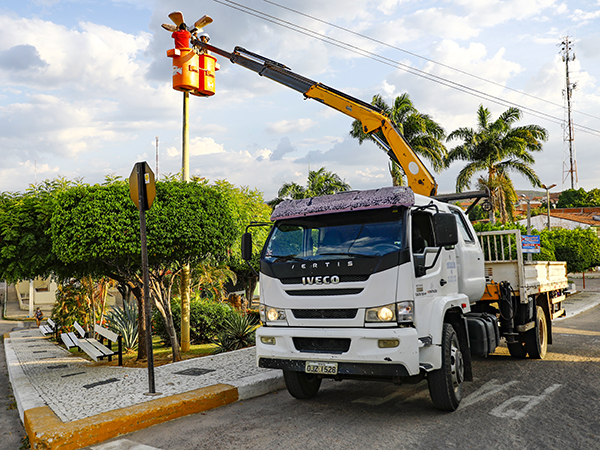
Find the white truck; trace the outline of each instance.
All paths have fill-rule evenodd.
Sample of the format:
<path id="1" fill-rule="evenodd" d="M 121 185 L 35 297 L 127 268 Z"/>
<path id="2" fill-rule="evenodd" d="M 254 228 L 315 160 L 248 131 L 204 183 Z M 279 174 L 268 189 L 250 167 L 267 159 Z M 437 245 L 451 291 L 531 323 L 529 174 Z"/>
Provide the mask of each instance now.
<path id="1" fill-rule="evenodd" d="M 322 378 L 384 380 L 400 383 L 412 383 L 427 379 L 432 400 L 439 409 L 452 411 L 458 407 L 462 396 L 462 382 L 472 380 L 471 356 L 485 356 L 495 351 L 501 337 L 506 339 L 511 354 L 516 357 L 543 358 L 551 338 L 551 319 L 561 313 L 560 306 L 567 283 L 564 263 L 547 262 L 523 263 L 519 231 L 485 233 L 480 237 L 491 252 L 490 262 L 484 262 L 484 253 L 474 229 L 460 208 L 416 194 L 406 187 L 391 187 L 370 191 L 356 191 L 309 199 L 284 201 L 273 211 L 274 226 L 261 255 L 260 270 L 260 313 L 263 326 L 257 330 L 257 357 L 259 367 L 282 369 L 287 388 L 295 398 L 310 398 L 317 394 Z M 247 233 L 243 243 L 245 257 L 250 258 L 251 238 Z"/>
<path id="2" fill-rule="evenodd" d="M 437 196 L 437 183 L 391 120 L 376 107 L 297 74 L 284 65 L 238 47 L 231 53 L 197 40 L 193 45 L 224 57 L 356 119 L 403 169 L 410 187 L 392 187 L 366 191 L 356 191 L 300 200 L 287 200 L 277 206 L 272 215 L 273 227 L 260 256 L 260 315 L 263 326 L 256 331 L 258 366 L 282 370 L 288 391 L 297 399 L 316 396 L 323 378 L 381 380 L 412 383 L 427 379 L 432 400 L 438 409 L 454 411 L 461 401 L 463 382 L 473 380 L 471 356 L 486 356 L 496 349 L 501 337 L 505 338 L 512 356 L 543 358 L 551 338 L 551 319 L 559 313 L 567 282 L 564 263 L 524 263 L 520 249 L 520 234 L 485 234 L 481 237 L 487 258 L 469 220 L 459 207 L 447 203 L 459 196 Z M 246 231 L 242 239 L 242 257 L 248 261 L 252 258 L 252 235 Z"/>

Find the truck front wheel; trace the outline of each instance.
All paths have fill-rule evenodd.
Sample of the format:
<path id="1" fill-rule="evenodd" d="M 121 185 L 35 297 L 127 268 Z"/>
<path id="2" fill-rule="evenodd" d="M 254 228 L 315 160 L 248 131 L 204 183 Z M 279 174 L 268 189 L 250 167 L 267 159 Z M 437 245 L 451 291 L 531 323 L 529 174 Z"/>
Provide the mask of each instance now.
<path id="1" fill-rule="evenodd" d="M 546 316 L 542 307 L 537 305 L 536 312 L 536 323 L 534 328 L 525 333 L 525 347 L 530 358 L 535 359 L 542 359 L 546 356 L 548 341 L 548 330 Z"/>
<path id="2" fill-rule="evenodd" d="M 442 368 L 428 373 L 428 385 L 431 398 L 436 408 L 445 411 L 453 411 L 457 409 L 462 398 L 462 386 L 464 379 L 464 363 L 459 341 L 456 332 L 451 324 L 446 323 L 443 325 L 442 344 Z"/>
<path id="3" fill-rule="evenodd" d="M 298 399 L 309 399 L 315 397 L 320 387 L 322 379 L 317 375 L 300 372 L 284 370 L 283 373 L 287 390 L 292 396 Z"/>

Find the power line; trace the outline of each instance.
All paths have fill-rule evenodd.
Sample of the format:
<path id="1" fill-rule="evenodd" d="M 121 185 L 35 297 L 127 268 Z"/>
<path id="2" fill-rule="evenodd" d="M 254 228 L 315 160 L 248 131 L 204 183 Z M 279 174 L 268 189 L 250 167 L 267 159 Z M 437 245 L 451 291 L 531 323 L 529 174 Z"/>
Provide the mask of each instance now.
<path id="1" fill-rule="evenodd" d="M 382 41 L 335 24 L 319 18 L 277 3 L 270 0 L 262 0 L 265 2 L 294 13 L 306 17 L 324 24 L 370 41 L 407 54 L 423 60 L 474 78 L 514 92 L 557 107 L 563 108 L 563 105 L 551 101 L 520 90 L 516 89 L 457 68 L 431 59 L 418 54 Z M 571 110 L 576 113 L 600 120 L 600 117 L 596 116 L 581 111 Z"/>
<path id="2" fill-rule="evenodd" d="M 492 95 L 467 86 L 407 65 L 383 56 L 342 41 L 327 36 L 317 32 L 235 2 L 231 0 L 213 0 L 216 2 L 229 7 L 299 33 L 349 51 L 352 51 L 368 58 L 395 68 L 400 69 L 417 76 L 460 91 L 502 106 L 515 106 L 522 110 L 527 112 L 533 116 L 558 124 L 563 124 L 563 119 Z M 580 129 L 580 131 L 598 136 L 600 136 L 600 131 L 583 125 L 573 124 Z"/>

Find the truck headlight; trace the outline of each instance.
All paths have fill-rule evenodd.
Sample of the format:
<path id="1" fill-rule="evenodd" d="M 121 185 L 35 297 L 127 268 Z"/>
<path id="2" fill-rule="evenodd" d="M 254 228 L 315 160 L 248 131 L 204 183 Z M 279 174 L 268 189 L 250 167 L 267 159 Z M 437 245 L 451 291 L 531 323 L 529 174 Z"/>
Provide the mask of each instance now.
<path id="1" fill-rule="evenodd" d="M 414 313 L 413 315 L 414 301 L 403 301 L 398 303 L 397 304 L 397 312 L 396 314 L 398 323 L 414 323 Z"/>
<path id="2" fill-rule="evenodd" d="M 367 309 L 365 313 L 365 322 L 370 323 L 385 323 L 395 321 L 396 317 L 396 306 L 392 304 L 379 307 Z"/>
<path id="3" fill-rule="evenodd" d="M 259 309 L 260 317 L 263 322 L 267 322 L 286 321 L 286 316 L 284 309 L 275 308 L 264 305 L 260 305 Z"/>

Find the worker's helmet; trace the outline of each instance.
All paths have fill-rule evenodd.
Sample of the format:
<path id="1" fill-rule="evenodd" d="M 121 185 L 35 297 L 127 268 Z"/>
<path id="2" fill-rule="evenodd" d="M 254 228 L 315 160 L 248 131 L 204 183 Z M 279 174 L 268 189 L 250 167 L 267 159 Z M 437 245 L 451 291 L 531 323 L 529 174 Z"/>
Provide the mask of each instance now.
<path id="1" fill-rule="evenodd" d="M 203 32 L 198 35 L 198 36 L 201 41 L 208 42 L 210 41 L 210 37 L 208 33 L 204 32 Z M 204 40 L 201 38 L 205 37 L 206 39 Z"/>

